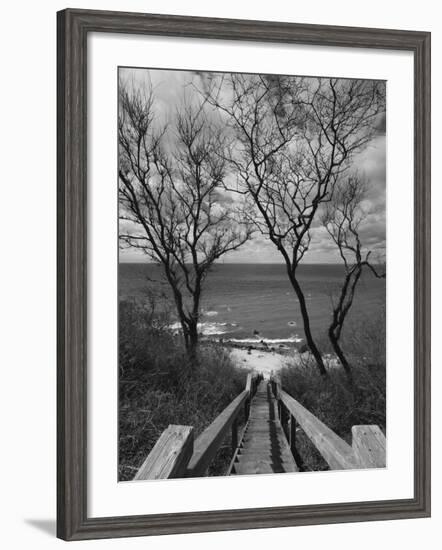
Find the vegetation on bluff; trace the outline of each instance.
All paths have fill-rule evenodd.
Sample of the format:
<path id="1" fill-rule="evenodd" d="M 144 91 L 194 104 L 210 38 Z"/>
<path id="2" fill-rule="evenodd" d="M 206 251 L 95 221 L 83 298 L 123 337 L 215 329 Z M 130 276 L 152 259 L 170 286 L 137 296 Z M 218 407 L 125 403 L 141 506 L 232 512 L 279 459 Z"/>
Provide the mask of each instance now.
<path id="1" fill-rule="evenodd" d="M 196 436 L 201 433 L 244 387 L 248 371 L 233 365 L 225 349 L 215 344 L 200 346 L 197 362 L 191 366 L 181 338 L 173 334 L 167 327 L 166 319 L 152 319 L 151 310 L 132 300 L 120 301 L 119 369 L 119 481 L 131 480 L 162 432 L 170 423 L 194 426 Z M 211 472 L 215 474 L 225 461 L 220 457 L 221 464 L 213 463 Z"/>

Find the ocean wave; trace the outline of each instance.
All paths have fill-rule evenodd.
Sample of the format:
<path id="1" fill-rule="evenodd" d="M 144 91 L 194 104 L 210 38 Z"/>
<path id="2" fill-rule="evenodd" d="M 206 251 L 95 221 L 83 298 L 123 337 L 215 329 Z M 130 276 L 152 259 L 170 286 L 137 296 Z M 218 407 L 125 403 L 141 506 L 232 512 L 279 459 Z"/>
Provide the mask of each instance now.
<path id="1" fill-rule="evenodd" d="M 216 316 L 218 315 L 218 311 L 214 311 L 214 310 L 212 311 L 204 311 L 201 313 L 205 316 L 210 317 Z"/>
<path id="2" fill-rule="evenodd" d="M 198 323 L 198 329 L 201 334 L 205 336 L 212 336 L 225 334 L 228 330 L 227 329 L 228 323 Z"/>
<path id="3" fill-rule="evenodd" d="M 197 324 L 198 331 L 201 335 L 206 336 L 212 336 L 225 334 L 228 330 L 229 327 L 234 327 L 238 326 L 234 323 L 230 323 L 222 322 L 218 323 L 214 322 L 203 322 Z M 169 329 L 175 332 L 181 332 L 182 328 L 180 322 L 175 322 L 169 325 Z"/>
<path id="4" fill-rule="evenodd" d="M 226 339 L 226 342 L 229 342 L 243 344 L 259 344 L 263 342 L 268 345 L 277 344 L 299 343 L 304 340 L 298 336 L 292 336 L 287 338 L 258 338 L 260 339 L 252 338 L 243 338 L 245 339 L 237 338 L 232 338 Z"/>

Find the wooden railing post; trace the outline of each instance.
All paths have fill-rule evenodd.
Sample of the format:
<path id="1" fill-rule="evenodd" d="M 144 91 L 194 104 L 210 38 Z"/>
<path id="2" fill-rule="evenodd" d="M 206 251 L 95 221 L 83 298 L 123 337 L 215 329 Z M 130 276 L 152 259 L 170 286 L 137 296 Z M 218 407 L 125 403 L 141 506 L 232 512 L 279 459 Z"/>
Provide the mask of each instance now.
<path id="1" fill-rule="evenodd" d="M 245 390 L 251 393 L 252 389 L 253 377 L 251 373 L 248 373 L 247 377 L 246 382 Z"/>
<path id="2" fill-rule="evenodd" d="M 293 415 L 291 413 L 290 415 L 289 436 L 288 440 L 291 451 L 293 455 L 294 456 L 295 456 L 296 450 L 296 421 Z"/>
<path id="3" fill-rule="evenodd" d="M 153 448 L 136 474 L 134 480 L 160 479 L 171 478 L 184 477 L 189 462 L 193 452 L 193 445 L 194 441 L 193 427 L 177 425 L 170 425 L 161 435 Z"/>
<path id="4" fill-rule="evenodd" d="M 288 429 L 288 418 L 289 414 L 287 410 L 283 404 L 279 400 L 280 408 L 280 420 L 282 428 L 287 439 L 289 438 Z"/>
<path id="5" fill-rule="evenodd" d="M 352 447 L 360 467 L 365 468 L 382 468 L 386 466 L 386 439 L 378 425 L 360 425 L 352 427 Z"/>
<path id="6" fill-rule="evenodd" d="M 232 424 L 231 431 L 232 437 L 231 442 L 232 452 L 233 454 L 236 450 L 238 446 L 238 422 L 237 418 L 235 418 Z"/>
<path id="7" fill-rule="evenodd" d="M 272 390 L 276 400 L 277 404 L 277 410 L 278 418 L 281 422 L 282 424 L 284 412 L 280 397 L 281 389 L 281 385 L 280 381 L 278 377 L 272 377 L 271 383 L 272 385 Z"/>
<path id="8" fill-rule="evenodd" d="M 247 391 L 248 395 L 245 402 L 244 415 L 245 413 L 245 421 L 247 422 L 250 412 L 250 403 L 253 389 L 254 379 L 251 373 L 250 372 L 247 376 L 245 391 Z"/>

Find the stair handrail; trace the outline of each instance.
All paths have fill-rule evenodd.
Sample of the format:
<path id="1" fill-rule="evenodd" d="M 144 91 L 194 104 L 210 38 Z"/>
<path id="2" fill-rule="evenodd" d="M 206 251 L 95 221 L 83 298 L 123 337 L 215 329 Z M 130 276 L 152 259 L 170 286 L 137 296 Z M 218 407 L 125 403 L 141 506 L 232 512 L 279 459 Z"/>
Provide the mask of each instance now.
<path id="1" fill-rule="evenodd" d="M 238 419 L 243 407 L 246 421 L 250 412 L 250 401 L 256 392 L 257 387 L 259 383 L 263 378 L 261 374 L 256 375 L 249 373 L 247 377 L 245 388 L 215 419 L 200 435 L 195 442 L 193 455 L 190 459 L 187 470 L 187 477 L 200 477 L 206 475 L 208 469 L 211 463 L 217 454 L 230 429 L 231 431 L 231 441 L 232 451 L 234 452 L 237 446 L 238 440 Z"/>
<path id="2" fill-rule="evenodd" d="M 263 378 L 262 374 L 248 373 L 244 390 L 235 398 L 228 405 L 200 435 L 194 443 L 193 432 L 193 427 L 189 426 L 171 425 L 163 431 L 153 448 L 135 475 L 134 480 L 158 479 L 182 477 L 198 477 L 206 475 L 208 468 L 218 452 L 230 428 L 232 449 L 233 453 L 238 444 L 238 419 L 243 407 L 246 422 L 250 412 L 250 402 L 255 393 L 259 383 Z"/>
<path id="3" fill-rule="evenodd" d="M 352 445 L 350 445 L 282 388 L 280 379 L 276 376 L 272 376 L 270 380 L 272 390 L 278 403 L 278 415 L 295 459 L 297 455 L 296 442 L 296 435 L 297 427 L 301 428 L 322 456 L 332 470 L 360 469 L 365 468 L 383 468 L 386 464 L 386 439 L 378 425 L 360 425 L 352 427 Z"/>

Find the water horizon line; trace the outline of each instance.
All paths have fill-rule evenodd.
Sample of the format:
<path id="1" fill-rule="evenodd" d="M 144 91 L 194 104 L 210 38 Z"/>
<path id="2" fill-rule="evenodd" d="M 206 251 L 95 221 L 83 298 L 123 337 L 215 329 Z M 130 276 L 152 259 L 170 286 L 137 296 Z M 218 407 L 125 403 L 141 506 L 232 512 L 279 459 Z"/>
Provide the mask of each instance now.
<path id="1" fill-rule="evenodd" d="M 277 265 L 286 266 L 285 262 L 272 262 L 249 261 L 245 262 L 215 262 L 212 266 L 231 265 Z M 120 260 L 119 258 L 118 264 L 128 264 L 147 265 L 151 265 L 161 267 L 161 263 L 158 262 L 148 261 Z M 300 266 L 329 265 L 343 265 L 343 262 L 303 262 L 298 265 Z M 187 263 L 184 265 L 191 265 L 191 263 Z"/>

